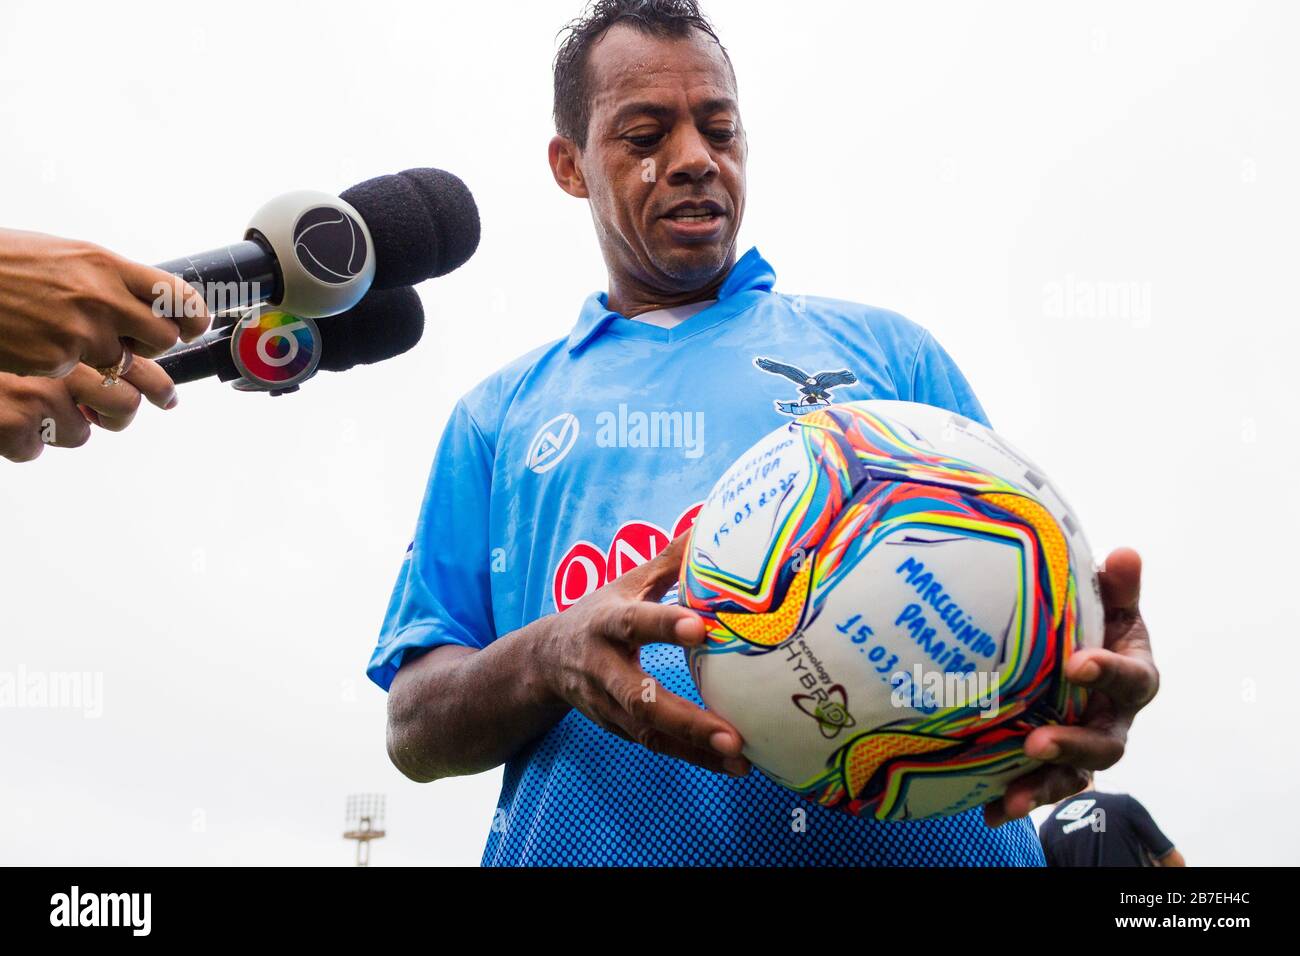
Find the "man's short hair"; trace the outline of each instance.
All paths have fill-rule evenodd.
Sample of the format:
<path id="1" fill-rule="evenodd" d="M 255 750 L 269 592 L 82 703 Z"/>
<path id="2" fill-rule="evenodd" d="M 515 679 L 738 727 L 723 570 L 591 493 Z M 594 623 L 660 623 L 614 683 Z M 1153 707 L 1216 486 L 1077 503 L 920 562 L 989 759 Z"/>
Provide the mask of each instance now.
<path id="1" fill-rule="evenodd" d="M 591 47 L 608 29 L 618 23 L 625 23 L 646 34 L 661 38 L 680 38 L 688 36 L 691 30 L 699 30 L 717 42 L 730 67 L 730 59 L 708 20 L 700 9 L 697 0 L 595 0 L 582 15 L 560 31 L 565 35 L 554 59 L 554 118 L 557 132 L 582 147 L 586 146 L 592 97 L 587 66 Z"/>

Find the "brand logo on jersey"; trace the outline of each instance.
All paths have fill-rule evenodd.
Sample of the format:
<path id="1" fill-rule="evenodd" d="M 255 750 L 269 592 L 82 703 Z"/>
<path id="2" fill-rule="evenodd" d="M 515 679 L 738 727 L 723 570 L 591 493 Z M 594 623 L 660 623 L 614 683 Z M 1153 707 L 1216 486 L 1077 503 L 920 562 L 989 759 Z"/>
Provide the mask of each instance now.
<path id="1" fill-rule="evenodd" d="M 1094 799 L 1081 799 L 1072 801 L 1055 814 L 1056 821 L 1065 821 L 1061 829 L 1062 834 L 1069 834 L 1090 827 L 1095 832 L 1102 833 L 1106 832 L 1106 817 L 1104 809 L 1094 805 L 1098 802 Z"/>
<path id="2" fill-rule="evenodd" d="M 1072 801 L 1060 810 L 1056 815 L 1056 820 L 1067 821 L 1073 821 L 1082 819 L 1093 807 L 1096 803 L 1096 799 L 1082 799 Z"/>
<path id="3" fill-rule="evenodd" d="M 1106 832 L 1105 813 L 1103 809 L 1098 806 L 1091 814 L 1084 818 L 1067 823 L 1062 826 L 1062 834 L 1068 834 L 1089 827 L 1095 832 L 1102 833 Z"/>
<path id="4" fill-rule="evenodd" d="M 789 379 L 797 385 L 801 397 L 796 401 L 774 401 L 775 410 L 790 416 L 800 416 L 827 407 L 834 401 L 831 390 L 839 386 L 855 384 L 858 380 L 855 374 L 846 369 L 818 372 L 811 375 L 797 367 L 765 357 L 758 357 L 753 360 L 755 366 L 761 370 Z"/>
<path id="5" fill-rule="evenodd" d="M 608 546 L 604 550 L 591 542 L 583 540 L 574 543 L 561 559 L 553 578 L 553 596 L 557 610 L 564 611 L 585 597 L 634 568 L 653 559 L 675 538 L 690 528 L 703 505 L 702 501 L 683 512 L 674 523 L 671 532 L 651 522 L 636 520 L 626 522 L 617 530 Z"/>
<path id="6" fill-rule="evenodd" d="M 544 474 L 558 465 L 570 452 L 577 440 L 580 430 L 579 420 L 572 413 L 563 413 L 543 424 L 535 435 L 530 445 L 526 462 L 528 468 L 535 473 Z"/>
<path id="7" fill-rule="evenodd" d="M 817 720 L 821 734 L 828 739 L 836 737 L 843 729 L 855 726 L 855 720 L 848 711 L 846 691 L 842 685 L 835 684 L 812 695 L 800 694 L 792 695 L 792 701 L 801 712 Z"/>

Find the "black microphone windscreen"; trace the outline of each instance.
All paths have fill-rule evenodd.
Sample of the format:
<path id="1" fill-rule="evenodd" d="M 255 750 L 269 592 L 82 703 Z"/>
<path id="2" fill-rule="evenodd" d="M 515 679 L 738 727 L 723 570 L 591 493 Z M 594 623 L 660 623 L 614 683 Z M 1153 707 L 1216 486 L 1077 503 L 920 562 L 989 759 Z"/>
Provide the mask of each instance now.
<path id="1" fill-rule="evenodd" d="M 372 289 L 353 309 L 341 314 L 316 320 L 321 336 L 320 370 L 345 371 L 359 364 L 370 364 L 388 359 L 407 351 L 421 339 L 424 326 L 424 313 L 421 300 L 417 292 L 408 285 L 393 289 Z"/>
<path id="2" fill-rule="evenodd" d="M 381 288 L 407 286 L 451 272 L 470 258 L 479 244 L 480 224 L 476 203 L 466 185 L 453 174 L 434 168 L 417 168 L 368 180 L 345 190 L 340 196 L 361 214 L 374 240 L 376 264 L 375 286 Z"/>

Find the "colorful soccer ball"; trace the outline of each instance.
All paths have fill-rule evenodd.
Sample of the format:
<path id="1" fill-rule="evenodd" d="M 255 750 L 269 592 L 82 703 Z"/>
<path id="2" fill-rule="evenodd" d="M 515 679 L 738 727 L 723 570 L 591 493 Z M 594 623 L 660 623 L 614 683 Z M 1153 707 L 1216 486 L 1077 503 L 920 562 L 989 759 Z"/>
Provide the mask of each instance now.
<path id="1" fill-rule="evenodd" d="M 1010 781 L 1037 766 L 1023 752 L 1024 737 L 1038 725 L 1078 720 L 1085 694 L 1062 679 L 1063 664 L 1078 649 L 1103 643 L 1103 611 L 1092 557 L 1076 517 L 1042 471 L 989 429 L 951 412 L 910 402 L 864 401 L 831 406 L 794 419 L 749 449 L 718 481 L 695 520 L 682 572 L 679 600 L 705 617 L 707 643 L 690 654 L 691 671 L 705 703 L 741 731 L 747 757 L 771 779 L 818 802 L 885 821 L 955 814 L 998 797 Z"/>

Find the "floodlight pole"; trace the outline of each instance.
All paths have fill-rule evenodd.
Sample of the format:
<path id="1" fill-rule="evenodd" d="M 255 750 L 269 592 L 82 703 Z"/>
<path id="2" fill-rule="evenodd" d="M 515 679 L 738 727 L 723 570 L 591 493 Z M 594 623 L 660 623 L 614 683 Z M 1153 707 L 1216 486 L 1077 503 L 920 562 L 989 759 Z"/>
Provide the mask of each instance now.
<path id="1" fill-rule="evenodd" d="M 385 798 L 383 794 L 354 794 L 347 798 L 344 839 L 357 841 L 355 866 L 364 867 L 369 866 L 370 850 L 370 841 L 385 837 L 384 822 Z"/>

